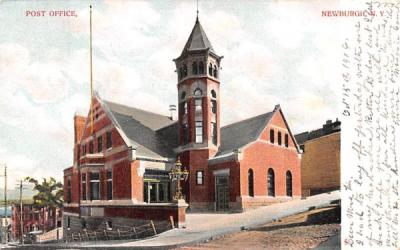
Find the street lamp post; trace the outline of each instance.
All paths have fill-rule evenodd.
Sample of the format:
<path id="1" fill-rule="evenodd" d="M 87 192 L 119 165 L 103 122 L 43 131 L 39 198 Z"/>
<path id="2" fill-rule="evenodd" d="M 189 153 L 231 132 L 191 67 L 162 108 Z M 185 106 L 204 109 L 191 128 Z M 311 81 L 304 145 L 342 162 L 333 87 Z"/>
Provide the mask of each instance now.
<path id="1" fill-rule="evenodd" d="M 175 167 L 170 171 L 169 176 L 172 181 L 177 181 L 177 185 L 175 195 L 174 193 L 173 199 L 177 201 L 184 199 L 184 195 L 182 194 L 182 190 L 180 182 L 181 180 L 186 181 L 187 181 L 189 175 L 189 171 L 186 169 L 182 170 L 181 167 L 182 167 L 182 163 L 180 162 L 180 158 L 178 157 L 176 164 L 175 162 Z"/>

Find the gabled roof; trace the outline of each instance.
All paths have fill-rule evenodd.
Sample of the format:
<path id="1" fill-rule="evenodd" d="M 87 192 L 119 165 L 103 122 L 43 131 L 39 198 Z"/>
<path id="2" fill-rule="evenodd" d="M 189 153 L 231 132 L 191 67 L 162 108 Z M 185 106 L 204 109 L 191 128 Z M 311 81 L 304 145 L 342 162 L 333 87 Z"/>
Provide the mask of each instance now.
<path id="1" fill-rule="evenodd" d="M 176 126 L 177 122 L 172 120 L 167 116 L 162 115 L 119 104 L 103 100 L 102 102 L 105 109 L 112 116 L 111 118 L 123 134 L 122 136 L 125 140 L 129 140 L 127 144 L 129 144 L 136 148 L 136 153 L 138 157 L 150 158 L 157 159 L 174 158 L 173 146 L 178 144 L 178 129 L 170 129 Z M 168 131 L 167 136 L 164 131 Z"/>
<path id="2" fill-rule="evenodd" d="M 229 153 L 241 148 L 254 141 L 258 139 L 263 130 L 269 122 L 275 112 L 273 111 L 263 114 L 244 120 L 225 126 L 221 128 L 221 143 L 218 151 L 216 157 Z"/>
<path id="3" fill-rule="evenodd" d="M 273 111 L 256 116 L 251 118 L 228 125 L 221 128 L 221 143 L 217 153 L 213 158 L 223 158 L 251 143 L 257 140 L 260 136 L 263 131 L 267 126 L 275 113 L 279 112 L 282 116 L 284 122 L 288 130 L 288 132 L 293 141 L 294 141 L 297 152 L 299 152 L 296 140 L 293 135 L 288 125 L 285 117 L 281 109 L 280 105 L 276 105 Z"/>
<path id="4" fill-rule="evenodd" d="M 215 54 L 215 53 L 212 46 L 203 29 L 198 19 L 198 17 L 190 35 L 182 52 L 183 55 L 186 51 L 204 50 L 208 49 Z"/>

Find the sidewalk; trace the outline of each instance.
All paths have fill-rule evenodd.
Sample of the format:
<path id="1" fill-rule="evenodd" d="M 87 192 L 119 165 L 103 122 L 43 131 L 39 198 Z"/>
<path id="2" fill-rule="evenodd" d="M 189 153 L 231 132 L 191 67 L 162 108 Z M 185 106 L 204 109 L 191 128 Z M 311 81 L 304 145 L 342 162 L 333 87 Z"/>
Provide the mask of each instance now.
<path id="1" fill-rule="evenodd" d="M 311 207 L 318 207 L 327 205 L 336 200 L 340 199 L 340 191 L 334 191 L 334 192 L 313 196 L 303 200 L 298 200 L 276 204 L 256 209 L 242 213 L 229 214 L 223 213 L 209 213 L 187 214 L 187 227 L 183 229 L 175 229 L 168 231 L 149 239 L 138 241 L 106 241 L 98 242 L 66 243 L 47 245 L 34 245 L 35 249 L 42 248 L 42 249 L 49 248 L 103 248 L 128 248 L 147 249 L 170 248 L 204 241 L 212 237 L 232 232 L 240 231 L 242 227 L 254 227 L 284 217 L 306 211 Z"/>

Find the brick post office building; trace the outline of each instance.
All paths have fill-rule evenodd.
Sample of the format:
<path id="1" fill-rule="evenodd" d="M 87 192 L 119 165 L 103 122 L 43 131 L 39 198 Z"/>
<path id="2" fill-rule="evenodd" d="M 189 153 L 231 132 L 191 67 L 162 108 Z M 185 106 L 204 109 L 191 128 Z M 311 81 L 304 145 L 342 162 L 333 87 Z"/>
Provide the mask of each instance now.
<path id="1" fill-rule="evenodd" d="M 220 73 L 222 57 L 215 52 L 198 19 L 181 54 L 174 60 L 178 79 L 177 87 L 178 117 L 177 121 L 165 116 L 104 100 L 97 93 L 93 100 L 94 119 L 93 134 L 91 130 L 90 117 L 75 116 L 75 132 L 74 165 L 64 171 L 65 213 L 68 217 L 64 224 L 69 226 L 80 217 L 88 218 L 105 217 L 117 223 L 127 222 L 127 218 L 162 218 L 161 213 L 169 213 L 165 210 L 150 209 L 140 210 L 146 203 L 161 207 L 170 203 L 176 183 L 170 181 L 168 174 L 178 157 L 189 172 L 189 179 L 182 183 L 185 197 L 190 209 L 216 211 L 224 210 L 241 211 L 254 207 L 301 197 L 300 168 L 301 155 L 281 108 L 278 104 L 269 112 L 222 127 L 220 123 L 221 100 L 220 89 Z"/>

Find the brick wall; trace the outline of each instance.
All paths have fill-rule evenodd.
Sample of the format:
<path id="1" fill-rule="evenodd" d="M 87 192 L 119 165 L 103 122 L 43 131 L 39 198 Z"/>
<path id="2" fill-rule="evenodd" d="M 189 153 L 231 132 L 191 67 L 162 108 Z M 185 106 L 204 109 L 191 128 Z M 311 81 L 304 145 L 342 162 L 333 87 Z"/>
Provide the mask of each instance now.
<path id="1" fill-rule="evenodd" d="M 340 132 L 335 133 L 304 142 L 304 151 L 301 164 L 302 170 L 302 185 L 303 195 L 307 196 L 321 192 L 328 191 L 340 188 Z"/>
<path id="2" fill-rule="evenodd" d="M 44 233 L 57 227 L 57 221 L 62 219 L 62 212 L 56 208 L 48 209 L 43 207 L 39 208 L 34 207 L 32 204 L 24 204 L 22 209 L 23 227 L 23 233 L 26 234 L 32 231 L 42 230 Z M 12 204 L 12 235 L 13 239 L 18 240 L 21 234 L 20 225 L 21 212 L 20 211 L 20 204 Z"/>
<path id="3" fill-rule="evenodd" d="M 243 157 L 240 161 L 240 188 L 241 200 L 244 210 L 248 207 L 254 207 L 260 205 L 265 205 L 277 202 L 285 201 L 292 198 L 287 196 L 286 189 L 286 173 L 290 170 L 292 177 L 292 194 L 293 198 L 299 198 L 301 195 L 301 172 L 300 163 L 301 159 L 294 142 L 285 123 L 281 112 L 276 112 L 268 125 L 263 131 L 259 139 L 255 142 L 246 147 L 243 151 Z M 269 167 L 273 169 L 275 177 L 275 197 L 268 196 L 268 171 Z M 249 197 L 249 191 L 248 173 L 250 169 L 253 169 L 254 197 Z M 273 129 L 275 134 L 273 145 L 270 140 L 270 130 Z M 278 146 L 278 131 L 282 133 L 282 144 Z M 285 134 L 288 134 L 288 147 L 285 146 Z"/>

